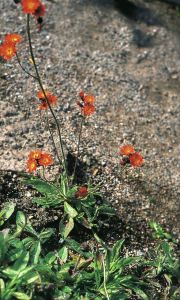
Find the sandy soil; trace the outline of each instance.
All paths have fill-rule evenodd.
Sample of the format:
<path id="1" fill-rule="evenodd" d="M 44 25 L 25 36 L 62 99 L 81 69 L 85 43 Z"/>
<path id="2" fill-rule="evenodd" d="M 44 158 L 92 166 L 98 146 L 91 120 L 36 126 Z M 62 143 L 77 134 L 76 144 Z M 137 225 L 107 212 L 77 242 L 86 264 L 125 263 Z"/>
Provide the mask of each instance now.
<path id="1" fill-rule="evenodd" d="M 78 108 L 76 106 L 77 94 L 82 89 L 95 95 L 97 111 L 84 128 L 80 154 L 79 168 L 83 167 L 84 171 L 82 181 L 86 181 L 89 176 L 94 183 L 99 183 L 101 191 L 106 199 L 112 202 L 122 221 L 117 227 L 124 225 L 123 237 L 131 233 L 131 241 L 138 243 L 147 239 L 147 224 L 149 220 L 154 219 L 173 232 L 178 234 L 179 170 L 179 34 L 179 17 L 175 6 L 157 1 L 137 1 L 131 2 L 111 1 L 63 0 L 65 1 L 46 1 L 47 9 L 44 26 L 40 34 L 37 30 L 33 19 L 32 22 L 32 35 L 35 51 L 45 86 L 59 97 L 59 104 L 55 110 L 62 128 L 62 133 L 66 149 L 69 155 L 75 155 L 80 120 Z M 39 89 L 37 83 L 22 72 L 15 59 L 7 63 L 1 61 L 0 68 L 1 119 L 0 156 L 2 203 L 6 200 L 16 201 L 19 207 L 25 209 L 37 222 L 50 221 L 53 213 L 31 204 L 31 194 L 25 188 L 24 192 L 18 193 L 16 181 L 17 175 L 6 170 L 23 171 L 25 167 L 28 152 L 33 149 L 40 148 L 55 154 L 43 117 L 41 119 L 37 107 L 36 93 Z M 27 51 L 26 18 L 21 13 L 19 8 L 9 0 L 1 0 L 0 7 L 2 12 L 0 21 L 2 38 L 7 32 L 17 32 L 24 35 L 24 40 L 19 50 L 23 65 L 32 70 L 32 65 Z M 124 143 L 131 143 L 145 156 L 145 163 L 138 175 L 136 171 L 120 176 L 119 155 L 119 147 Z M 55 127 L 52 119 L 51 124 L 53 131 Z M 58 213 L 54 212 L 53 217 L 57 218 Z M 14 192 L 10 189 L 14 185 Z"/>

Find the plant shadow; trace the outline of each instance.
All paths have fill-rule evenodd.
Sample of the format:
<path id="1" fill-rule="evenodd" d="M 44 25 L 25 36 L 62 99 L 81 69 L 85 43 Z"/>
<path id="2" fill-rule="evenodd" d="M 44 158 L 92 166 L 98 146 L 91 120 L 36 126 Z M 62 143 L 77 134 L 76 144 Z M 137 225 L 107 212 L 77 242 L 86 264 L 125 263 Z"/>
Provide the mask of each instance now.
<path id="1" fill-rule="evenodd" d="M 147 25 L 163 25 L 161 21 L 155 13 L 150 9 L 140 4 L 136 4 L 131 1 L 127 0 L 114 0 L 114 5 L 117 10 L 126 17 L 130 20 L 133 21 L 138 22 L 142 22 L 146 24 Z"/>

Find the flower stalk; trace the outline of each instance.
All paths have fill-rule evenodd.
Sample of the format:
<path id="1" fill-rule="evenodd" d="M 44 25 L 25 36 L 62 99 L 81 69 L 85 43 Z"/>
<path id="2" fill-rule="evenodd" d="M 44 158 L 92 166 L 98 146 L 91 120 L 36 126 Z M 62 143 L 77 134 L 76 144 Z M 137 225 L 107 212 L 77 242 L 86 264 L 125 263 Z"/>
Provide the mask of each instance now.
<path id="1" fill-rule="evenodd" d="M 57 129 L 60 143 L 62 158 L 62 160 L 65 172 L 67 179 L 68 182 L 68 176 L 66 162 L 63 146 L 62 137 L 59 124 L 54 112 L 50 104 L 44 88 L 42 82 L 38 69 L 35 58 L 32 45 L 30 29 L 30 14 L 27 14 L 27 32 L 28 36 L 29 46 L 31 57 L 33 64 L 33 65 L 35 69 L 37 80 L 43 93 L 51 113 L 54 119 Z"/>
<path id="2" fill-rule="evenodd" d="M 53 135 L 53 133 L 51 129 L 49 120 L 48 115 L 48 111 L 46 111 L 46 116 L 47 126 L 52 140 L 54 148 L 55 148 L 56 153 L 60 166 L 61 164 L 61 160 L 59 156 L 59 155 L 55 142 Z"/>
<path id="3" fill-rule="evenodd" d="M 80 149 L 80 145 L 82 133 L 83 126 L 85 121 L 85 118 L 86 117 L 82 116 L 82 120 L 81 121 L 79 134 L 77 146 L 77 153 L 74 167 L 73 171 L 72 180 L 71 184 L 73 184 L 75 177 L 77 165 L 79 156 Z"/>

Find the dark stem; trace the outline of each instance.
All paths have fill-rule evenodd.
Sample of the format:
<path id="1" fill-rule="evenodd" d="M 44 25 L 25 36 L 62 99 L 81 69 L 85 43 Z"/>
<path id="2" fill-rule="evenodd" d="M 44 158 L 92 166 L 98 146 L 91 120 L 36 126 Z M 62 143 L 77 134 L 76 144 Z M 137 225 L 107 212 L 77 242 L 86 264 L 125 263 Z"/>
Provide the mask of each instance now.
<path id="1" fill-rule="evenodd" d="M 77 154 L 75 163 L 73 172 L 72 181 L 71 183 L 73 184 L 75 177 L 76 170 L 78 161 L 80 148 L 80 144 L 82 132 L 82 130 L 85 118 L 86 117 L 82 116 L 82 120 L 81 121 L 79 134 L 77 146 Z"/>
<path id="2" fill-rule="evenodd" d="M 59 156 L 57 148 L 55 142 L 52 131 L 50 127 L 50 124 L 48 116 L 48 111 L 46 111 L 46 118 L 49 132 L 52 139 L 53 145 L 55 149 L 58 160 L 60 164 L 61 167 L 61 160 Z"/>
<path id="3" fill-rule="evenodd" d="M 20 59 L 16 51 L 16 57 L 19 65 L 23 71 L 31 77 L 35 79 L 36 81 L 38 78 L 30 73 L 25 69 L 21 63 Z"/>
<path id="4" fill-rule="evenodd" d="M 30 30 L 30 16 L 31 15 L 27 14 L 27 30 L 29 45 L 31 57 L 36 72 L 37 78 L 37 80 L 43 93 L 49 108 L 52 115 L 56 124 L 59 138 L 61 150 L 62 156 L 63 164 L 65 171 L 65 172 L 67 179 L 67 183 L 68 181 L 68 177 L 66 163 L 65 156 L 63 148 L 63 144 L 62 139 L 60 128 L 58 121 L 52 108 L 46 95 L 46 93 L 41 80 L 38 69 L 35 59 L 32 46 Z"/>

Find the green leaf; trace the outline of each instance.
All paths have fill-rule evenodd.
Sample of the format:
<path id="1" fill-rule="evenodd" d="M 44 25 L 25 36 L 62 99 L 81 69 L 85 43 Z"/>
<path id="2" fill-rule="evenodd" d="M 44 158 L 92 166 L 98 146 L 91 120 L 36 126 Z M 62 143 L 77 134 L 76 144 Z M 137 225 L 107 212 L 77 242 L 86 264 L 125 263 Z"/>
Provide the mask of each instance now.
<path id="1" fill-rule="evenodd" d="M 168 240 L 172 240 L 175 243 L 176 242 L 172 235 L 164 231 L 164 229 L 159 225 L 161 224 L 159 224 L 153 220 L 149 222 L 149 226 L 155 231 L 155 234 L 154 235 L 158 238 L 164 238 Z"/>
<path id="2" fill-rule="evenodd" d="M 41 251 L 41 245 L 39 241 L 36 241 L 31 250 L 31 257 L 32 255 L 31 260 L 32 264 L 37 264 L 38 262 Z"/>
<path id="3" fill-rule="evenodd" d="M 8 257 L 10 262 L 12 262 L 18 259 L 22 253 L 23 251 L 23 247 L 22 249 L 20 248 L 14 248 L 16 249 L 13 248 L 12 250 L 8 251 Z"/>
<path id="4" fill-rule="evenodd" d="M 116 271 L 119 271 L 120 274 L 125 266 L 130 266 L 130 265 L 138 263 L 141 259 L 141 257 L 129 257 L 125 258 L 119 258 L 110 263 L 110 272 L 112 273 Z"/>
<path id="5" fill-rule="evenodd" d="M 103 215 L 107 215 L 111 216 L 115 215 L 115 210 L 107 204 L 108 205 L 104 204 L 106 205 L 102 205 L 99 207 L 98 207 L 97 211 L 98 209 L 99 214 Z"/>
<path id="6" fill-rule="evenodd" d="M 0 297 L 2 295 L 5 289 L 5 284 L 2 278 L 0 278 Z"/>
<path id="7" fill-rule="evenodd" d="M 16 224 L 17 228 L 15 229 L 17 229 L 17 233 L 20 233 L 23 229 L 24 231 L 24 229 L 26 225 L 26 218 L 23 212 L 19 211 L 18 210 L 16 217 Z"/>
<path id="8" fill-rule="evenodd" d="M 126 275 L 119 278 L 119 280 L 120 284 L 122 284 L 130 283 L 130 281 L 132 278 L 132 276 L 130 275 Z M 130 286 L 127 284 L 128 288 Z"/>
<path id="9" fill-rule="evenodd" d="M 120 252 L 124 243 L 124 239 L 120 239 L 122 240 L 117 241 L 115 245 L 113 247 L 111 253 L 112 251 L 111 260 L 112 261 L 113 261 L 117 260 L 120 256 Z"/>
<path id="10" fill-rule="evenodd" d="M 17 276 L 18 275 L 18 271 L 11 268 L 7 268 L 3 270 L 2 273 L 8 277 L 12 279 L 13 278 Z"/>
<path id="11" fill-rule="evenodd" d="M 20 271 L 24 269 L 27 265 L 29 261 L 29 252 L 23 251 L 23 252 L 18 259 L 14 264 L 13 266 L 13 270 Z"/>
<path id="12" fill-rule="evenodd" d="M 31 275 L 31 271 L 32 273 L 34 267 L 32 266 L 30 267 L 26 267 L 18 273 L 18 278 L 22 278 L 21 279 L 23 278 L 24 281 L 28 275 L 29 276 L 30 273 Z"/>
<path id="13" fill-rule="evenodd" d="M 139 296 L 144 300 L 149 300 L 148 296 L 146 295 L 144 291 L 139 288 L 135 286 L 136 287 L 132 287 L 132 290 Z"/>
<path id="14" fill-rule="evenodd" d="M 95 233 L 94 232 L 94 237 L 97 241 L 104 249 L 108 251 L 110 249 L 108 247 L 102 239 Z"/>
<path id="15" fill-rule="evenodd" d="M 64 200 L 64 199 L 57 195 L 57 196 L 50 194 L 49 196 L 43 197 L 37 197 L 32 199 L 32 202 L 45 207 L 56 207 L 60 205 Z"/>
<path id="16" fill-rule="evenodd" d="M 2 232 L 0 232 L 0 261 L 3 261 L 5 253 L 6 253 L 6 248 L 7 248 L 5 240 L 5 238 Z"/>
<path id="17" fill-rule="evenodd" d="M 53 228 L 47 228 L 43 230 L 42 230 L 40 234 L 39 233 L 39 237 L 42 243 L 46 242 L 55 232 L 55 229 Z"/>
<path id="18" fill-rule="evenodd" d="M 68 181 L 67 183 L 67 178 L 63 173 L 60 178 L 60 187 L 63 194 L 64 195 L 66 195 L 67 191 Z"/>
<path id="19" fill-rule="evenodd" d="M 37 238 L 39 238 L 39 235 L 32 226 L 28 221 L 24 230 L 32 235 Z"/>
<path id="20" fill-rule="evenodd" d="M 64 202 L 64 210 L 71 218 L 75 218 L 78 214 L 78 212 L 71 206 L 66 202 Z"/>
<path id="21" fill-rule="evenodd" d="M 65 246 L 61 248 L 58 252 L 59 257 L 63 263 L 66 263 L 68 256 L 68 248 Z"/>
<path id="22" fill-rule="evenodd" d="M 34 237 L 28 237 L 26 238 L 22 240 L 24 241 L 22 241 L 25 248 L 27 250 L 32 246 L 35 241 Z"/>
<path id="23" fill-rule="evenodd" d="M 101 281 L 101 273 L 99 268 L 97 258 L 95 253 L 94 256 L 94 262 L 95 266 L 94 271 L 95 275 L 96 287 L 98 289 L 100 285 Z"/>
<path id="24" fill-rule="evenodd" d="M 64 239 L 68 238 L 67 237 L 70 233 L 74 227 L 74 222 L 73 218 L 70 217 L 68 222 L 65 226 L 64 231 L 63 237 L 64 235 Z"/>
<path id="25" fill-rule="evenodd" d="M 49 265 L 51 265 L 56 259 L 56 257 L 55 252 L 52 251 L 48 253 L 45 257 L 45 262 Z"/>
<path id="26" fill-rule="evenodd" d="M 57 194 L 58 190 L 56 186 L 48 184 L 48 183 L 38 178 L 34 178 L 33 176 L 33 178 L 25 180 L 25 183 L 31 185 L 33 187 L 42 194 L 46 195 L 49 194 Z"/>
<path id="27" fill-rule="evenodd" d="M 35 282 L 40 283 L 41 281 L 41 279 L 39 275 L 36 271 L 30 270 L 29 270 L 25 276 L 24 274 L 23 280 L 26 281 L 26 284 L 31 284 Z"/>
<path id="28" fill-rule="evenodd" d="M 46 280 L 50 280 L 52 282 L 54 279 L 56 282 L 57 278 L 58 277 L 56 277 L 54 272 L 52 271 L 50 266 L 45 264 L 45 263 L 41 265 L 38 264 L 36 267 L 37 272 L 39 273 L 41 277 L 43 276 Z"/>
<path id="29" fill-rule="evenodd" d="M 3 209 L 0 213 L 0 226 L 3 225 L 6 220 L 9 219 L 12 214 L 13 214 L 14 210 L 14 209 L 16 205 L 15 203 L 10 203 L 8 202 L 4 204 L 4 208 Z"/>
<path id="30" fill-rule="evenodd" d="M 16 299 L 21 300 L 30 300 L 33 299 L 26 294 L 21 292 L 20 292 L 14 292 L 13 295 Z"/>
<path id="31" fill-rule="evenodd" d="M 86 257 L 84 258 L 88 258 L 92 257 L 92 253 L 90 252 L 86 252 L 82 251 L 82 249 L 79 243 L 72 239 L 68 238 L 67 240 L 66 238 L 66 243 L 69 249 L 70 248 L 72 250 L 73 250 L 78 253 L 82 255 L 80 256 Z"/>
<path id="32" fill-rule="evenodd" d="M 66 240 L 66 243 L 70 248 L 71 249 L 78 253 L 82 255 L 84 255 L 84 252 L 83 252 L 81 247 L 79 243 L 74 240 L 69 238 L 69 239 Z"/>
<path id="33" fill-rule="evenodd" d="M 170 258 L 172 258 L 172 249 L 168 243 L 169 242 L 164 241 L 161 246 L 162 246 L 162 248 L 167 256 Z"/>

